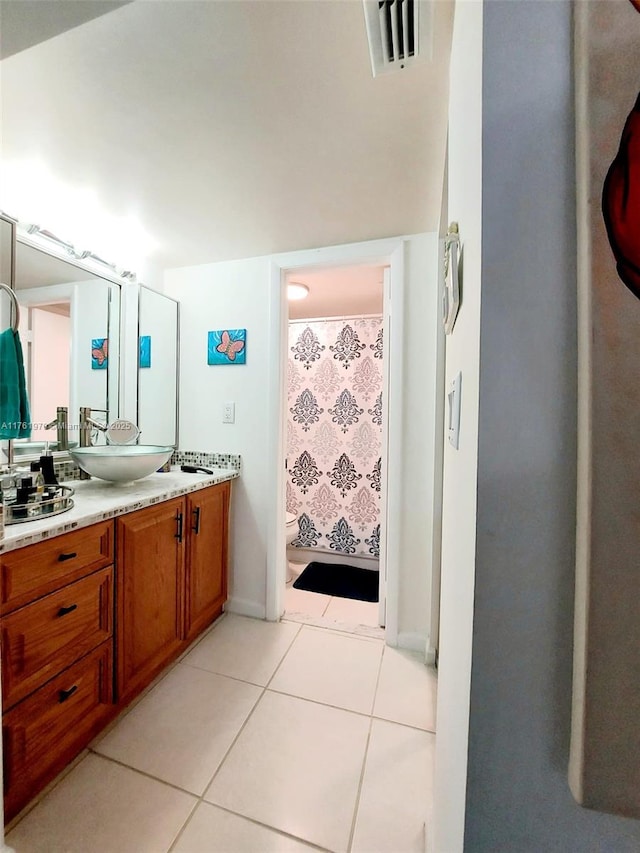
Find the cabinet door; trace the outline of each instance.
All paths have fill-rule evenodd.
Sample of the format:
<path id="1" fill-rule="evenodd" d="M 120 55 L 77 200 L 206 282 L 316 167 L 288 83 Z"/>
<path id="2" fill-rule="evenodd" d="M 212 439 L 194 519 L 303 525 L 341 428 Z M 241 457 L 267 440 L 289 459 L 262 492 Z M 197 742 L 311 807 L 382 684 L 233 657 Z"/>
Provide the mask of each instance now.
<path id="1" fill-rule="evenodd" d="M 187 521 L 188 527 L 186 577 L 186 623 L 187 637 L 190 641 L 221 612 L 227 597 L 227 548 L 228 512 L 230 484 L 226 482 L 194 493 L 187 498 Z"/>
<path id="2" fill-rule="evenodd" d="M 183 621 L 184 554 L 182 535 L 185 523 L 184 510 L 184 499 L 180 498 L 123 516 L 117 520 L 117 623 L 118 699 L 120 703 L 128 701 L 148 684 L 183 647 L 184 628 Z"/>

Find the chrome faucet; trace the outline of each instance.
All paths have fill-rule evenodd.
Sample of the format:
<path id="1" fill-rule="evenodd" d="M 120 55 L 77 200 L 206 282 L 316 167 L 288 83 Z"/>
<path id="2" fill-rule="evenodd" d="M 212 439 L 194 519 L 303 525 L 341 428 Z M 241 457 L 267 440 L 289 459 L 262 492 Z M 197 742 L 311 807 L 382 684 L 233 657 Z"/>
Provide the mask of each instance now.
<path id="1" fill-rule="evenodd" d="M 106 432 L 109 424 L 97 422 L 91 418 L 92 412 L 100 412 L 108 415 L 107 410 L 93 409 L 90 407 L 80 407 L 79 439 L 80 447 L 88 447 L 92 445 L 91 436 L 92 429 L 98 429 L 99 431 Z"/>
<path id="2" fill-rule="evenodd" d="M 91 416 L 92 412 L 98 411 L 105 414 L 108 414 L 107 410 L 93 409 L 90 407 L 80 407 L 79 432 L 79 441 L 80 447 L 89 447 L 92 445 L 91 436 L 92 429 L 96 429 L 107 432 L 108 425 L 93 420 Z M 87 480 L 92 477 L 81 468 L 80 475 L 80 480 Z"/>
<path id="3" fill-rule="evenodd" d="M 69 450 L 68 431 L 68 407 L 57 407 L 57 411 L 56 418 L 49 423 L 44 425 L 44 429 L 52 429 L 55 425 L 57 432 L 57 450 Z"/>

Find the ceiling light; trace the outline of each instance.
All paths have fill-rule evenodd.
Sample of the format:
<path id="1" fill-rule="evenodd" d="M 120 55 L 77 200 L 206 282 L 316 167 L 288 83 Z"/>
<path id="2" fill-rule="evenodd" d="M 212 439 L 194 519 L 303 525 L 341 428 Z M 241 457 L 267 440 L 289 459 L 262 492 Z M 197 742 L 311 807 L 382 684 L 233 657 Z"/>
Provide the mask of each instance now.
<path id="1" fill-rule="evenodd" d="M 289 300 L 298 300 L 305 299 L 309 293 L 309 289 L 305 284 L 294 282 L 292 282 L 287 284 L 287 295 Z"/>

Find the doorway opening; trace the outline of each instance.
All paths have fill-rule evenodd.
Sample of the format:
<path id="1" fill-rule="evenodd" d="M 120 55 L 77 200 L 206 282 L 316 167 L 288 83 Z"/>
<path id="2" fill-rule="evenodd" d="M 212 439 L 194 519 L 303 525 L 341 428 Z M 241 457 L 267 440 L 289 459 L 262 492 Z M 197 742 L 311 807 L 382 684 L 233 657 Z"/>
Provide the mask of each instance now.
<path id="1" fill-rule="evenodd" d="M 285 491 L 287 541 L 284 619 L 376 637 L 384 637 L 386 590 L 384 556 L 380 553 L 385 534 L 386 510 L 383 488 L 383 458 L 386 462 L 385 348 L 384 317 L 386 266 L 380 262 L 332 267 L 299 268 L 284 274 L 288 311 L 286 342 L 286 377 L 283 396 Z"/>

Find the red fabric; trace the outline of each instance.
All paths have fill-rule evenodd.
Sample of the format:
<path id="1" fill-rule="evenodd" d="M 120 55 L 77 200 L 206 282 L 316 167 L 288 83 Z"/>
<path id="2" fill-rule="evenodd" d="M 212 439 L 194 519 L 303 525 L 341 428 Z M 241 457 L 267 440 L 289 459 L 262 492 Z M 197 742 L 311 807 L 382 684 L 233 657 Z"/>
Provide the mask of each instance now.
<path id="1" fill-rule="evenodd" d="M 602 209 L 610 244 L 617 263 L 617 270 L 620 277 L 636 296 L 640 299 L 640 94 L 635 105 L 626 122 L 624 127 L 618 152 L 610 167 L 603 186 Z"/>

